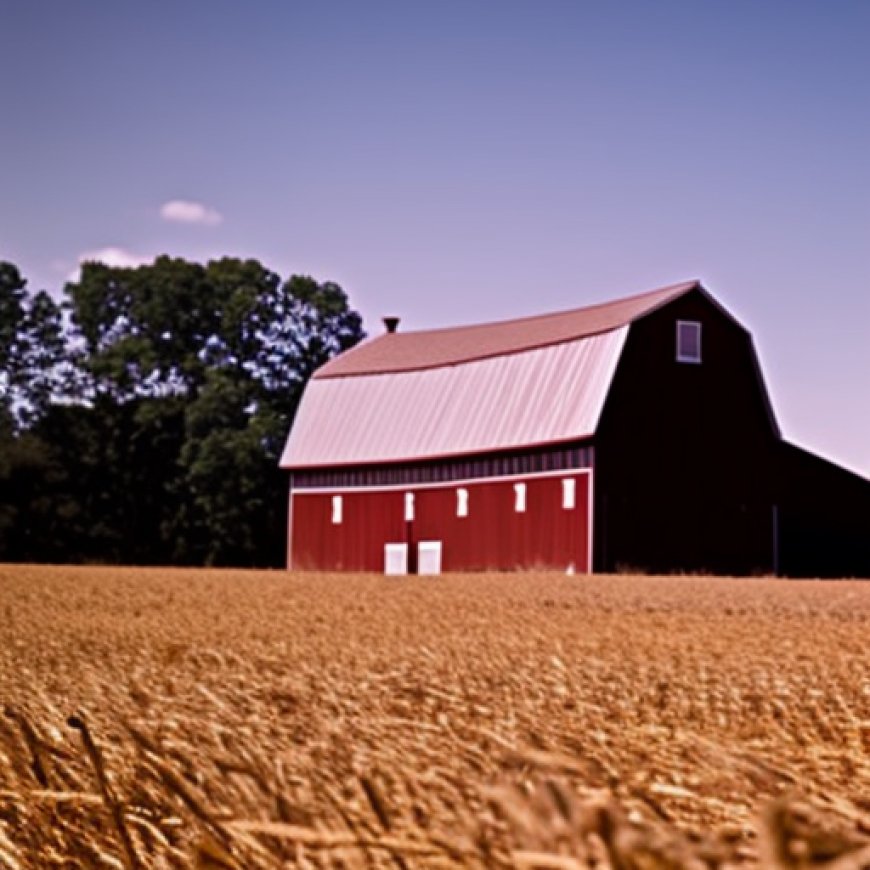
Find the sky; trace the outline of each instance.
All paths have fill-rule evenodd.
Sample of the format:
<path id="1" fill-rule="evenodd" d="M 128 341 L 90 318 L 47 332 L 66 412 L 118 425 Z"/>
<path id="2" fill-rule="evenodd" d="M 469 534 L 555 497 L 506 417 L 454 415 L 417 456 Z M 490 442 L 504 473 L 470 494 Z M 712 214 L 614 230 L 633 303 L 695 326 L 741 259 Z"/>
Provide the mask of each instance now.
<path id="1" fill-rule="evenodd" d="M 225 255 L 254 257 L 282 275 L 303 274 L 340 283 L 374 335 L 384 314 L 401 315 L 404 330 L 507 318 L 577 307 L 697 277 L 753 334 L 778 418 L 785 437 L 870 477 L 870 1 L 672 0 L 603 3 L 574 0 L 394 2 L 171 0 L 0 0 L 0 257 L 18 264 L 33 288 L 59 292 L 82 258 L 132 265 L 165 253 L 202 261 Z"/>

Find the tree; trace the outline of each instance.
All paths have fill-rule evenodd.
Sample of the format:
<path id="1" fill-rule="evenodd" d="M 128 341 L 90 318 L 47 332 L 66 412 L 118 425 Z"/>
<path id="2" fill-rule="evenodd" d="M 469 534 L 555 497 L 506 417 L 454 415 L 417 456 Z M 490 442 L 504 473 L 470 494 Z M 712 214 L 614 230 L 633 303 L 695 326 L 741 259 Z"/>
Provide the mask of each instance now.
<path id="1" fill-rule="evenodd" d="M 27 283 L 15 265 L 0 261 L 0 556 L 7 558 L 23 557 L 28 551 L 28 513 L 38 505 L 40 482 L 46 475 L 47 456 L 44 445 L 36 438 L 22 432 L 23 427 L 45 411 L 51 398 L 53 373 L 63 351 L 59 308 L 47 294 L 40 293 L 30 300 L 26 288 Z"/>
<path id="2" fill-rule="evenodd" d="M 224 258 L 204 265 L 161 256 L 153 264 L 132 269 L 86 263 L 79 280 L 65 286 L 72 332 L 65 326 L 62 309 L 46 292 L 29 293 L 24 279 L 14 265 L 0 262 L 0 559 L 262 565 L 283 562 L 287 486 L 276 464 L 305 383 L 316 368 L 363 337 L 361 320 L 338 285 L 295 275 L 286 281 L 254 260 Z"/>
<path id="3" fill-rule="evenodd" d="M 156 259 L 153 265 L 134 268 L 109 267 L 101 263 L 83 264 L 80 280 L 66 285 L 73 319 L 85 351 L 85 364 L 92 378 L 92 393 L 108 393 L 118 402 L 136 397 L 186 394 L 197 389 L 204 379 L 207 364 L 204 358 L 205 349 L 220 323 L 222 300 L 214 297 L 205 279 L 205 268 L 198 264 L 164 256 Z"/>
<path id="4" fill-rule="evenodd" d="M 26 426 L 44 413 L 53 397 L 59 397 L 69 386 L 73 368 L 67 364 L 67 351 L 60 306 L 43 290 L 30 297 L 26 290 L 26 282 L 15 265 L 0 261 L 0 407 L 15 420 L 16 426 Z"/>
<path id="5" fill-rule="evenodd" d="M 18 333 L 23 319 L 26 281 L 13 264 L 0 261 L 0 371 L 7 372 L 17 359 L 18 347 Z"/>
<path id="6" fill-rule="evenodd" d="M 179 394 L 196 397 L 210 369 L 222 369 L 270 394 L 282 393 L 285 406 L 292 409 L 298 399 L 299 388 L 316 368 L 335 354 L 357 343 L 364 335 L 360 316 L 349 307 L 347 296 L 338 285 L 328 282 L 322 284 L 309 277 L 294 276 L 282 284 L 279 276 L 254 260 L 224 258 L 202 265 L 164 256 L 149 265 L 133 268 L 109 267 L 99 263 L 85 263 L 80 280 L 66 286 L 73 317 L 86 350 L 88 366 L 95 379 L 94 391 L 108 392 L 120 400 L 136 396 Z"/>
<path id="7" fill-rule="evenodd" d="M 61 308 L 46 291 L 40 291 L 28 301 L 23 324 L 24 339 L 21 376 L 24 383 L 24 393 L 21 420 L 27 426 L 44 415 L 52 401 L 70 398 L 75 392 L 78 374 L 72 358 L 68 353 Z"/>
<path id="8" fill-rule="evenodd" d="M 215 372 L 197 401 L 186 410 L 186 439 L 179 458 L 183 476 L 180 482 L 190 496 L 188 516 L 197 532 L 192 537 L 202 543 L 200 560 L 208 564 L 275 564 L 280 562 L 284 547 L 282 541 L 276 539 L 276 518 L 284 518 L 286 498 L 281 473 L 276 473 L 277 457 L 271 444 L 275 423 L 263 408 L 252 414 L 248 408 L 248 391 L 221 372 Z M 282 529 L 287 526 L 279 519 Z"/>
<path id="9" fill-rule="evenodd" d="M 279 564 L 283 557 L 286 504 L 285 482 L 274 470 L 303 389 L 312 372 L 334 355 L 358 342 L 363 335 L 361 317 L 349 308 L 347 297 L 337 284 L 296 276 L 283 283 L 251 261 L 224 260 L 208 264 L 209 283 L 225 289 L 217 295 L 228 300 L 220 332 L 209 345 L 209 359 L 214 363 L 205 384 L 186 412 L 186 440 L 181 455 L 185 486 L 193 498 L 187 518 L 200 533 L 190 535 L 203 543 L 202 559 L 209 563 Z"/>
<path id="10" fill-rule="evenodd" d="M 67 285 L 66 290 L 90 382 L 87 394 L 107 426 L 102 438 L 115 452 L 106 461 L 117 489 L 137 496 L 131 504 L 117 498 L 113 501 L 117 527 L 130 522 L 123 558 L 145 561 L 156 551 L 172 561 L 218 564 L 279 564 L 283 557 L 286 502 L 285 484 L 277 468 L 281 448 L 306 381 L 317 367 L 364 337 L 361 320 L 338 285 L 295 275 L 286 282 L 254 260 L 225 258 L 202 265 L 162 256 L 151 265 L 128 270 L 86 263 L 79 281 Z M 149 550 L 143 554 L 136 542 L 147 539 Z"/>
<path id="11" fill-rule="evenodd" d="M 25 315 L 25 292 L 26 282 L 12 263 L 0 262 L 0 412 L 12 417 L 16 396 L 22 385 L 21 377 L 23 349 L 21 332 Z"/>

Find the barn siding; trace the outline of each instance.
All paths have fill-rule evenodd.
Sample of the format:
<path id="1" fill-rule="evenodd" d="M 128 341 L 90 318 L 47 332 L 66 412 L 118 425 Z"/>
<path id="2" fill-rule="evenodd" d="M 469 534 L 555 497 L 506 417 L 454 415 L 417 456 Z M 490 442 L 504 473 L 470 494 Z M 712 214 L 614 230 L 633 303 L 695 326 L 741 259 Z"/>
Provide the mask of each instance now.
<path id="1" fill-rule="evenodd" d="M 444 485 L 355 490 L 297 490 L 291 497 L 292 529 L 291 566 L 300 569 L 383 571 L 385 543 L 407 543 L 412 550 L 420 541 L 435 540 L 442 542 L 442 571 L 548 568 L 588 571 L 591 567 L 591 517 L 592 471 L 519 476 L 489 481 L 471 480 Z M 567 479 L 575 480 L 575 507 L 564 509 L 562 482 Z M 468 516 L 457 516 L 457 490 L 460 486 L 468 491 Z M 526 484 L 526 511 L 515 511 L 515 483 Z M 332 496 L 341 495 L 343 502 L 342 523 L 332 523 Z M 404 521 L 405 494 L 414 493 L 414 521 Z"/>
<path id="2" fill-rule="evenodd" d="M 593 467 L 594 453 L 590 443 L 559 445 L 530 450 L 470 455 L 459 459 L 330 469 L 304 469 L 291 473 L 290 484 L 292 489 L 325 488 L 329 489 L 424 484 L 575 469 Z"/>
<path id="3" fill-rule="evenodd" d="M 701 571 L 731 574 L 770 573 L 774 567 L 773 539 L 774 469 L 778 432 L 758 369 L 750 335 L 702 293 L 695 290 L 632 325 L 595 440 L 597 473 L 597 570 L 635 569 L 653 571 Z M 702 363 L 697 365 L 676 362 L 675 321 L 692 320 L 702 323 Z"/>
<path id="4" fill-rule="evenodd" d="M 778 453 L 778 510 L 781 571 L 790 576 L 806 577 L 822 576 L 870 578 L 870 482 L 826 460 L 784 441 Z"/>

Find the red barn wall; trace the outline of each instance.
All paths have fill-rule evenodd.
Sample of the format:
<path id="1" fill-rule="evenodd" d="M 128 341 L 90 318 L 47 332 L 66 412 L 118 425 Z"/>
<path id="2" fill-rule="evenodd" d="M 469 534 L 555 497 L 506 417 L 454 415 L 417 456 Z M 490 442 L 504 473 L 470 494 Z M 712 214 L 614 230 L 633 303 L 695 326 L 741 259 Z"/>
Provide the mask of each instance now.
<path id="1" fill-rule="evenodd" d="M 429 485 L 362 489 L 297 490 L 291 494 L 290 566 L 296 569 L 383 571 L 385 543 L 408 543 L 413 552 L 420 541 L 442 541 L 442 571 L 493 570 L 552 568 L 563 570 L 572 565 L 577 572 L 591 571 L 591 519 L 592 473 L 588 470 Z M 575 479 L 575 508 L 563 508 L 563 479 Z M 526 484 L 526 511 L 517 513 L 514 484 Z M 468 516 L 457 516 L 457 489 L 468 490 Z M 342 496 L 342 523 L 332 523 L 332 499 L 336 495 Z M 414 520 L 405 522 L 405 494 L 414 494 Z"/>

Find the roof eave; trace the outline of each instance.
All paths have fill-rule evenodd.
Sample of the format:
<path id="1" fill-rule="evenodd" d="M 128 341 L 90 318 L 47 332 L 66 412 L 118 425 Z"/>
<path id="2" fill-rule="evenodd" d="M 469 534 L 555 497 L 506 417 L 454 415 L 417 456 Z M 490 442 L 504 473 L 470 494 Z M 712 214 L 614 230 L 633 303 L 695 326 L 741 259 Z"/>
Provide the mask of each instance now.
<path id="1" fill-rule="evenodd" d="M 352 468 L 382 468 L 396 465 L 425 464 L 461 459 L 471 461 L 486 456 L 513 454 L 549 448 L 576 446 L 588 446 L 594 439 L 596 431 L 583 435 L 562 439 L 510 446 L 483 448 L 470 452 L 460 451 L 385 459 L 365 459 L 313 464 L 281 463 L 279 467 L 288 472 L 328 471 Z"/>

